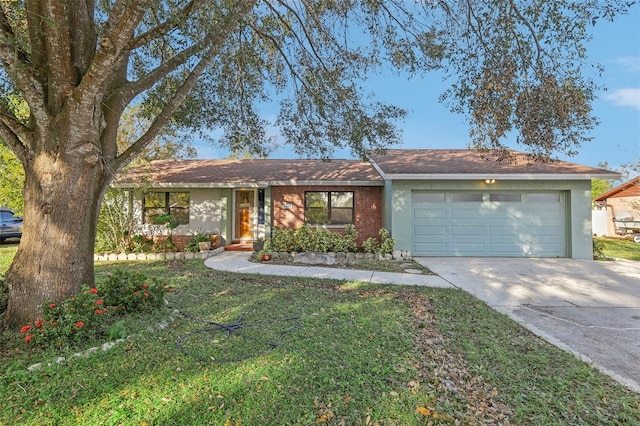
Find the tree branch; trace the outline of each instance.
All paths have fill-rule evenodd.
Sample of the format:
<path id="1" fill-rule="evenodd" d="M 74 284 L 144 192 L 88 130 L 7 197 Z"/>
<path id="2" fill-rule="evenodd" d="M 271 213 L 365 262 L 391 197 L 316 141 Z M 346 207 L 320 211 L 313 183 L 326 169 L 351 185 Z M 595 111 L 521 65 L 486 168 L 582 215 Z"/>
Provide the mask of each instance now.
<path id="1" fill-rule="evenodd" d="M 167 34 L 172 30 L 176 28 L 177 24 L 191 15 L 199 8 L 211 0 L 193 0 L 178 12 L 172 15 L 170 19 L 147 31 L 132 39 L 126 48 L 131 51 L 146 45 L 152 41 L 161 37 Z"/>
<path id="2" fill-rule="evenodd" d="M 248 1 L 238 0 L 228 13 L 224 23 L 220 28 L 216 28 L 216 33 L 210 32 L 203 42 L 211 47 L 209 49 L 176 91 L 173 96 L 143 135 L 137 141 L 132 144 L 121 154 L 113 160 L 110 168 L 115 173 L 128 164 L 149 144 L 153 141 L 178 108 L 182 105 L 204 71 L 210 64 L 223 46 L 226 38 L 221 35 L 230 33 L 253 7 L 255 4 L 255 0 Z"/>
<path id="3" fill-rule="evenodd" d="M 30 107 L 31 114 L 36 118 L 36 123 L 39 123 L 44 128 L 50 119 L 44 102 L 45 96 L 42 84 L 38 77 L 37 73 L 28 61 L 26 53 L 16 45 L 16 36 L 7 18 L 3 5 L 0 2 L 0 31 L 2 35 L 0 38 L 0 59 L 6 72 L 19 88 Z"/>

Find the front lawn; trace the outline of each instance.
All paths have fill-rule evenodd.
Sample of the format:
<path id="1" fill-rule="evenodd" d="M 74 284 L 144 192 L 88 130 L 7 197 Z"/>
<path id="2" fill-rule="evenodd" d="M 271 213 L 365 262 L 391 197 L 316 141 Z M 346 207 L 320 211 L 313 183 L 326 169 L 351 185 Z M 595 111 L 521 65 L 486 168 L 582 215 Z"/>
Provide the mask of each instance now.
<path id="1" fill-rule="evenodd" d="M 639 396 L 565 352 L 555 348 L 466 293 L 457 290 L 373 285 L 325 280 L 243 275 L 207 270 L 201 260 L 97 264 L 98 281 L 114 269 L 140 270 L 169 282 L 174 290 L 166 295 L 170 306 L 150 316 L 127 318 L 125 326 L 132 336 L 111 349 L 77 357 L 52 351 L 32 352 L 19 336 L 3 335 L 0 367 L 0 424 L 65 425 L 88 424 L 255 425 L 292 425 L 325 424 L 338 425 L 513 424 L 640 424 Z M 42 361 L 43 367 L 29 372 L 26 367 Z M 60 355 L 66 360 L 46 366 Z"/>

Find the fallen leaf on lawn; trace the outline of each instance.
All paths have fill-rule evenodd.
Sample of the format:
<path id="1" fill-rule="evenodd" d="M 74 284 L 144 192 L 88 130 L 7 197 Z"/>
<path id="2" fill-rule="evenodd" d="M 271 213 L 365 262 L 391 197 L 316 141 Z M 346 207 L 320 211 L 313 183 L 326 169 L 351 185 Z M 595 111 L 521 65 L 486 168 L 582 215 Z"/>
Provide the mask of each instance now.
<path id="1" fill-rule="evenodd" d="M 334 415 L 334 414 L 330 412 L 316 419 L 316 422 L 319 423 L 331 421 L 333 419 Z"/>
<path id="2" fill-rule="evenodd" d="M 347 403 L 353 398 L 350 396 L 346 396 L 343 401 L 346 403 Z"/>
<path id="3" fill-rule="evenodd" d="M 416 412 L 424 416 L 431 416 L 432 412 L 432 411 L 425 407 L 417 407 Z"/>

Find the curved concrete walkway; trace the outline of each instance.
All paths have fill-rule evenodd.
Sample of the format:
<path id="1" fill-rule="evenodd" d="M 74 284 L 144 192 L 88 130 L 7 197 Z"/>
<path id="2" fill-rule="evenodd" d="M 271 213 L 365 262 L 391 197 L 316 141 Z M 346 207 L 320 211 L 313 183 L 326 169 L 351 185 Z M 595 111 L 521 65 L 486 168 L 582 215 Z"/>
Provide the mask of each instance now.
<path id="1" fill-rule="evenodd" d="M 472 258 L 416 258 L 415 260 L 438 275 L 421 275 L 367 271 L 308 266 L 292 266 L 250 262 L 248 252 L 224 252 L 204 260 L 208 268 L 233 272 L 283 276 L 297 276 L 387 284 L 395 284 L 462 289 L 487 303 L 491 307 L 506 314 L 542 338 L 586 361 L 636 392 L 640 392 L 640 262 L 627 261 L 601 262 L 566 259 Z"/>
<path id="2" fill-rule="evenodd" d="M 248 252 L 236 252 L 226 251 L 205 260 L 205 266 L 212 269 L 244 273 L 280 276 L 305 277 L 353 281 L 382 284 L 393 284 L 436 287 L 453 288 L 454 286 L 439 276 L 404 273 L 397 273 L 344 269 L 315 266 L 293 266 L 250 262 Z"/>

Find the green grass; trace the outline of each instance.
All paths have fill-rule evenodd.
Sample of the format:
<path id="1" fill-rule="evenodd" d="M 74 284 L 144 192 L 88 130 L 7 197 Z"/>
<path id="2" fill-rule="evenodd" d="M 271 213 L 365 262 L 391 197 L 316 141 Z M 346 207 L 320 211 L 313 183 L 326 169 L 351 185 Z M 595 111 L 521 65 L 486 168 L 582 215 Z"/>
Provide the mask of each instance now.
<path id="1" fill-rule="evenodd" d="M 619 259 L 640 260 L 640 244 L 634 243 L 632 239 L 616 237 L 599 237 L 593 239 L 602 243 L 605 256 Z"/>
<path id="2" fill-rule="evenodd" d="M 10 239 L 5 241 L 4 243 L 0 244 L 0 275 L 3 275 L 9 267 L 12 261 L 14 256 L 17 251 L 18 245 L 17 243 L 13 243 L 13 240 Z"/>
<path id="3" fill-rule="evenodd" d="M 602 243 L 603 247 L 603 251 L 606 256 L 612 258 L 624 259 L 640 261 L 640 243 L 636 243 L 632 240 L 628 238 L 612 237 L 599 237 L 593 239 Z"/>
<path id="4" fill-rule="evenodd" d="M 143 269 L 147 275 L 157 275 L 173 284 L 174 291 L 166 296 L 173 308 L 149 316 L 126 319 L 126 329 L 136 333 L 107 352 L 99 350 L 86 357 L 73 357 L 53 351 L 29 352 L 19 339 L 2 341 L 8 343 L 0 353 L 0 424 L 59 425 L 157 425 L 237 425 L 375 424 L 394 425 L 511 423 L 557 425 L 606 424 L 640 424 L 639 396 L 565 352 L 555 348 L 466 293 L 456 290 L 370 285 L 323 280 L 243 275 L 207 270 L 199 260 L 167 262 L 97 264 L 98 279 L 116 268 Z M 243 336 L 217 331 L 210 322 L 233 324 L 241 317 L 243 326 L 236 330 Z M 46 364 L 42 369 L 28 372 L 27 367 L 39 361 Z M 65 356 L 66 361 L 46 367 L 56 356 Z M 167 327 L 147 329 L 163 321 Z"/>

